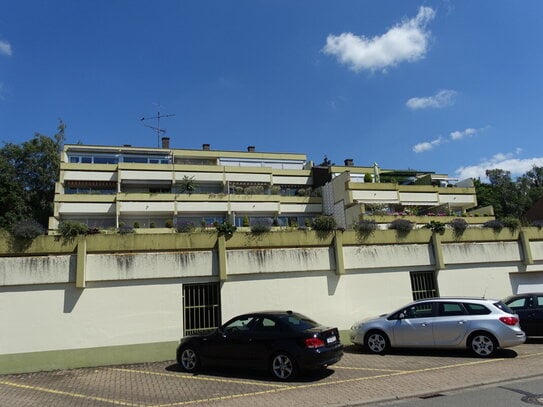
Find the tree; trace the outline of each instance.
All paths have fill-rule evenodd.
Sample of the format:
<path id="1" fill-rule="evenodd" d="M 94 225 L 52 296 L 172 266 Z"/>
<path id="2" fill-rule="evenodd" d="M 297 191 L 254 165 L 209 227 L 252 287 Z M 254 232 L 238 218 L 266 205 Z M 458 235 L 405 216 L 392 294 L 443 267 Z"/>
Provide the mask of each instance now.
<path id="1" fill-rule="evenodd" d="M 182 180 L 181 179 L 179 183 L 180 185 L 180 192 L 183 193 L 187 192 L 185 193 L 191 194 L 195 191 L 197 186 L 195 180 L 194 182 L 194 177 L 189 177 L 185 175 Z"/>
<path id="2" fill-rule="evenodd" d="M 323 162 L 318 166 L 327 167 L 334 166 L 335 164 L 336 163 L 332 163 L 332 161 L 328 159 L 326 155 L 324 155 Z"/>
<path id="3" fill-rule="evenodd" d="M 543 196 L 543 168 L 534 166 L 530 171 L 520 177 L 515 181 L 512 180 L 510 172 L 499 169 L 486 170 L 486 174 L 490 183 L 482 183 L 479 179 L 474 182 L 479 207 L 493 205 L 495 216 L 500 219 L 511 217 L 522 219 L 527 210 L 532 207 L 535 202 Z"/>
<path id="4" fill-rule="evenodd" d="M 53 207 L 55 184 L 59 174 L 60 156 L 65 137 L 65 125 L 61 120 L 57 129 L 57 133 L 52 138 L 37 132 L 32 139 L 20 144 L 6 143 L 0 151 L 0 226 L 8 227 L 16 221 L 29 218 L 38 221 L 42 226 L 47 227 L 49 217 L 53 214 Z"/>
<path id="5" fill-rule="evenodd" d="M 543 167 L 534 166 L 532 169 L 518 179 L 518 183 L 521 191 L 525 198 L 525 205 L 524 210 L 526 211 L 532 207 L 539 199 L 543 197 Z"/>

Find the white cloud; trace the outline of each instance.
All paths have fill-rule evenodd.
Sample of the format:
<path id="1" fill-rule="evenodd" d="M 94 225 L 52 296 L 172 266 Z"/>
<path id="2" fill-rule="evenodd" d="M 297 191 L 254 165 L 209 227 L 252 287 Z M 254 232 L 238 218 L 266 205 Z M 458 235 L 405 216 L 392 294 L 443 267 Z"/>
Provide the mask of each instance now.
<path id="1" fill-rule="evenodd" d="M 12 50 L 11 45 L 10 43 L 6 41 L 0 40 L 0 55 L 12 56 Z"/>
<path id="2" fill-rule="evenodd" d="M 407 61 L 411 62 L 424 57 L 428 48 L 430 33 L 426 29 L 426 24 L 435 17 L 435 11 L 429 7 L 420 7 L 417 16 L 393 27 L 382 35 L 369 38 L 362 36 L 357 36 L 351 33 L 343 33 L 337 36 L 331 34 L 327 37 L 326 44 L 323 49 L 324 53 L 335 56 L 339 62 L 348 66 L 356 72 L 366 69 L 371 71 L 379 69 L 385 70 L 390 66 L 394 66 L 401 62 Z"/>
<path id="3" fill-rule="evenodd" d="M 415 153 L 419 153 L 430 150 L 439 145 L 445 140 L 440 136 L 439 138 L 438 138 L 428 142 L 424 142 L 416 144 L 412 149 Z"/>
<path id="4" fill-rule="evenodd" d="M 457 92 L 453 90 L 440 90 L 436 95 L 428 97 L 417 97 L 409 99 L 406 103 L 406 106 L 414 110 L 418 109 L 435 108 L 441 108 L 453 105 L 457 94 Z"/>
<path id="5" fill-rule="evenodd" d="M 469 128 L 462 131 L 455 131 L 450 133 L 450 138 L 453 140 L 459 140 L 466 137 L 472 136 L 477 134 L 478 130 L 473 128 Z"/>
<path id="6" fill-rule="evenodd" d="M 455 172 L 460 179 L 471 178 L 479 178 L 484 181 L 488 181 L 486 174 L 486 170 L 493 169 L 500 169 L 510 172 L 513 178 L 520 176 L 524 174 L 535 166 L 543 167 L 543 157 L 537 158 L 528 158 L 522 159 L 516 157 L 523 151 L 520 149 L 516 149 L 514 153 L 503 154 L 503 153 L 496 154 L 492 158 L 483 160 L 482 162 L 476 165 L 467 166 L 458 168 Z"/>
<path id="7" fill-rule="evenodd" d="M 488 126 L 478 129 L 470 128 L 460 131 L 454 131 L 449 134 L 449 138 L 444 138 L 441 136 L 433 141 L 427 142 L 423 142 L 419 143 L 412 147 L 412 149 L 415 153 L 419 153 L 424 152 L 430 150 L 439 145 L 446 142 L 452 141 L 456 141 L 466 137 L 471 137 L 488 128 Z"/>

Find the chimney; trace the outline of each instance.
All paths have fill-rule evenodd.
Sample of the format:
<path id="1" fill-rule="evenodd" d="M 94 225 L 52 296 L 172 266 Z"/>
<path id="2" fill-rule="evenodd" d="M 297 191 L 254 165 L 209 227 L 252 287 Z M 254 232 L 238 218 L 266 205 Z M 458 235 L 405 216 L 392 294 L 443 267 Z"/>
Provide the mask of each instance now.
<path id="1" fill-rule="evenodd" d="M 353 159 L 349 159 L 351 158 L 347 159 L 344 160 L 345 166 L 353 166 L 354 164 L 354 163 Z"/>
<path id="2" fill-rule="evenodd" d="M 170 138 L 168 137 L 162 137 L 162 148 L 167 149 L 171 148 L 170 147 Z"/>
<path id="3" fill-rule="evenodd" d="M 247 149 L 248 152 L 255 152 L 255 146 L 248 146 Z"/>
<path id="4" fill-rule="evenodd" d="M 210 149 L 210 144 L 202 144 L 202 150 L 207 151 L 211 150 Z"/>

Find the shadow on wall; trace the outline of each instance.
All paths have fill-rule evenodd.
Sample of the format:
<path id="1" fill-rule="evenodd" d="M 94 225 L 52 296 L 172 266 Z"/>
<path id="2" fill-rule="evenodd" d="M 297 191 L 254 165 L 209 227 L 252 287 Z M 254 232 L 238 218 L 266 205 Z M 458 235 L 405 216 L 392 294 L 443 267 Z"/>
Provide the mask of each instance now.
<path id="1" fill-rule="evenodd" d="M 77 288 L 72 284 L 71 284 L 64 288 L 64 304 L 63 313 L 71 313 L 74 309 L 76 305 L 84 290 L 85 289 Z"/>
<path id="2" fill-rule="evenodd" d="M 334 296 L 339 282 L 340 276 L 339 276 L 333 272 L 329 272 L 331 273 L 327 273 L 327 279 L 328 295 L 330 296 Z"/>

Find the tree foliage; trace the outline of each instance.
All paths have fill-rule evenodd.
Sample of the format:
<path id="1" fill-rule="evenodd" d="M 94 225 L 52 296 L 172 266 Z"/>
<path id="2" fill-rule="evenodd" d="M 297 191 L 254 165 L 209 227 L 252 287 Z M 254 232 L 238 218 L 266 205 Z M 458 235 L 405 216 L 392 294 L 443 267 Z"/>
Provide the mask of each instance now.
<path id="1" fill-rule="evenodd" d="M 6 143 L 0 150 L 0 227 L 8 228 L 19 220 L 32 219 L 47 227 L 49 217 L 53 214 L 53 206 L 55 183 L 59 175 L 60 155 L 65 137 L 65 125 L 61 120 L 53 138 L 36 132 L 33 138 L 20 144 Z"/>
<path id="2" fill-rule="evenodd" d="M 531 208 L 537 200 L 543 197 L 543 167 L 535 167 L 513 181 L 510 172 L 500 169 L 487 170 L 486 173 L 490 183 L 484 183 L 476 179 L 474 183 L 479 207 L 493 205 L 495 217 L 499 219 L 512 217 L 518 219 L 522 219 L 527 210 Z"/>
<path id="3" fill-rule="evenodd" d="M 325 154 L 323 160 L 319 165 L 319 166 L 326 167 L 334 166 L 335 165 Z"/>

